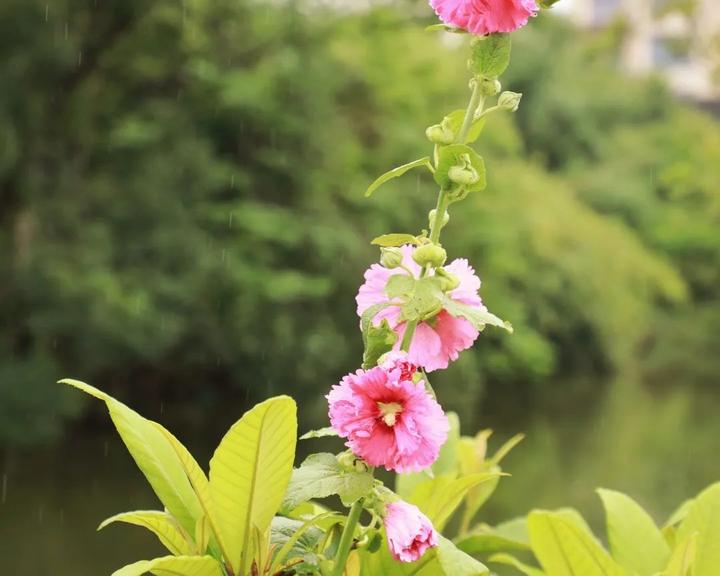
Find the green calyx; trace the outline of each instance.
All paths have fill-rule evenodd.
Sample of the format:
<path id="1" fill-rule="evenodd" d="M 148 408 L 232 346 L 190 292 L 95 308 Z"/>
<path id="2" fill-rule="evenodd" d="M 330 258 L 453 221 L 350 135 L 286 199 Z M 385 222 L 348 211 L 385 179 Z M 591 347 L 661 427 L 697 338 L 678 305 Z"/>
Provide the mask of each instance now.
<path id="1" fill-rule="evenodd" d="M 413 252 L 413 258 L 416 263 L 423 267 L 429 265 L 435 268 L 443 265 L 447 258 L 447 253 L 442 247 L 434 244 L 426 244 L 419 247 Z"/>

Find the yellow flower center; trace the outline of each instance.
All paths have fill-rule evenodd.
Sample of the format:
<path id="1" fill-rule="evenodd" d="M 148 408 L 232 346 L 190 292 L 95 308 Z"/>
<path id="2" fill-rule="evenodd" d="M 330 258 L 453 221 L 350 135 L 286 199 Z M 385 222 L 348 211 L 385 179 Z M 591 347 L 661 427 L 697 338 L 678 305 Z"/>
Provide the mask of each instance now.
<path id="1" fill-rule="evenodd" d="M 395 425 L 397 421 L 397 415 L 401 413 L 403 409 L 402 405 L 394 402 L 386 403 L 378 402 L 377 404 L 379 409 L 381 413 L 381 417 L 383 421 L 386 425 L 391 427 Z"/>

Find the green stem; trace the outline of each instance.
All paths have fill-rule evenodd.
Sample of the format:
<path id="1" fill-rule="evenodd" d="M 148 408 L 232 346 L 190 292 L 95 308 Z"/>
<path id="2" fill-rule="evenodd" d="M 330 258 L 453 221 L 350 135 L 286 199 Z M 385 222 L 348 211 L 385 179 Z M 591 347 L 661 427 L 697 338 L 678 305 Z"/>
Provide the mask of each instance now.
<path id="1" fill-rule="evenodd" d="M 363 500 L 359 499 L 352 505 L 346 521 L 335 558 L 333 572 L 333 576 L 342 576 L 344 572 L 346 564 L 351 548 L 354 536 L 354 532 L 363 509 Z"/>
<path id="2" fill-rule="evenodd" d="M 481 93 L 479 83 L 475 81 L 470 100 L 467 107 L 462 125 L 456 139 L 456 143 L 464 143 L 469 130 L 472 125 L 477 110 L 482 108 L 484 102 L 484 98 Z M 450 202 L 446 192 L 442 188 L 439 192 L 436 207 L 435 217 L 430 230 L 429 240 L 433 243 L 437 244 L 439 243 L 443 220 Z M 409 351 L 415 331 L 419 322 L 415 320 L 407 323 L 406 329 L 401 344 L 401 350 L 405 352 Z M 426 276 L 429 271 L 429 265 L 421 271 L 421 278 Z"/>

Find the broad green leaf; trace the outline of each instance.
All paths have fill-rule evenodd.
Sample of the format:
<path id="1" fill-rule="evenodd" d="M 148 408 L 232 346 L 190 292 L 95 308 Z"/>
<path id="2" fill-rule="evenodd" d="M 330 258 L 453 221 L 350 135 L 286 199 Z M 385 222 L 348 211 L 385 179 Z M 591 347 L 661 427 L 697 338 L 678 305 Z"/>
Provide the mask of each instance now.
<path id="1" fill-rule="evenodd" d="M 510 323 L 502 320 L 485 309 L 481 309 L 454 301 L 449 296 L 444 296 L 443 301 L 443 308 L 452 316 L 464 318 L 473 324 L 477 330 L 482 331 L 486 325 L 490 325 L 502 328 L 512 333 L 513 329 Z"/>
<path id="2" fill-rule="evenodd" d="M 179 458 L 165 436 L 152 421 L 146 419 L 125 405 L 97 389 L 84 383 L 73 380 L 64 380 L 60 382 L 77 388 L 105 402 L 114 424 L 131 455 L 145 476 L 160 500 L 172 515 L 189 534 L 194 532 L 195 522 L 202 514 L 200 503 L 187 477 Z"/>
<path id="3" fill-rule="evenodd" d="M 442 531 L 447 522 L 458 507 L 469 490 L 484 483 L 494 481 L 499 475 L 495 473 L 486 473 L 482 474 L 474 474 L 459 478 L 449 475 L 438 476 L 419 484 L 412 493 L 409 501 L 417 506 L 422 512 L 426 514 L 438 531 Z"/>
<path id="4" fill-rule="evenodd" d="M 569 514 L 561 512 L 533 511 L 528 518 L 528 527 L 532 550 L 546 573 L 555 576 L 625 576 L 625 572 L 598 543 L 589 531 Z"/>
<path id="5" fill-rule="evenodd" d="M 545 573 L 541 569 L 527 565 L 509 554 L 501 553 L 493 555 L 489 558 L 489 562 L 494 563 L 498 563 L 510 566 L 527 576 L 545 576 Z"/>
<path id="6" fill-rule="evenodd" d="M 367 335 L 369 328 L 373 323 L 374 318 L 383 310 L 391 306 L 398 306 L 398 303 L 390 302 L 380 302 L 369 307 L 364 311 L 361 317 L 361 330 L 365 344 L 366 342 Z"/>
<path id="7" fill-rule="evenodd" d="M 299 439 L 302 440 L 313 439 L 327 437 L 337 437 L 338 435 L 337 431 L 331 427 L 325 427 L 316 430 L 312 430 L 302 435 Z"/>
<path id="8" fill-rule="evenodd" d="M 663 527 L 673 526 L 682 522 L 687 516 L 694 503 L 695 499 L 688 499 L 679 506 L 670 516 Z"/>
<path id="9" fill-rule="evenodd" d="M 473 167 L 476 170 L 479 177 L 478 181 L 465 187 L 468 192 L 475 192 L 483 190 L 486 186 L 486 173 L 484 161 L 473 149 L 466 145 L 462 144 L 453 144 L 439 148 L 438 155 L 438 164 L 434 176 L 436 183 L 444 190 L 449 190 L 457 186 L 450 180 L 449 173 L 451 167 L 462 164 L 461 158 L 464 154 L 468 156 Z"/>
<path id="10" fill-rule="evenodd" d="M 486 123 L 487 117 L 485 116 L 473 121 L 465 138 L 464 144 L 469 144 L 474 142 L 479 138 Z M 461 128 L 466 113 L 466 109 L 458 109 L 447 115 L 451 128 L 455 134 L 458 134 Z"/>
<path id="11" fill-rule="evenodd" d="M 325 532 L 317 527 L 322 523 L 325 531 L 330 525 L 342 522 L 344 517 L 334 512 L 328 512 L 309 519 L 304 522 L 280 516 L 275 517 L 271 524 L 271 543 L 277 550 L 270 568 L 270 574 L 275 574 L 277 570 L 287 562 L 295 558 L 300 558 L 307 554 L 313 553 L 318 542 Z M 327 524 L 328 519 L 333 524 Z"/>
<path id="12" fill-rule="evenodd" d="M 653 576 L 662 570 L 666 565 L 670 556 L 670 550 L 660 531 L 651 518 L 634 500 L 619 492 L 599 488 L 598 493 L 603 503 L 606 513 L 608 539 L 611 553 L 616 562 L 625 568 L 631 573 L 636 573 L 640 576 Z"/>
<path id="13" fill-rule="evenodd" d="M 459 549 L 449 540 L 440 535 L 438 542 L 437 551 L 437 559 L 442 569 L 447 576 L 482 576 L 490 573 L 488 568 L 483 564 L 471 556 Z"/>
<path id="14" fill-rule="evenodd" d="M 273 517 L 280 506 L 291 475 L 296 445 L 297 425 L 295 401 L 286 396 L 279 396 L 258 404 L 241 418 L 227 433 L 216 450 L 210 462 L 209 486 L 228 562 L 236 574 L 241 574 L 241 563 L 248 563 L 247 555 L 251 553 L 249 545 L 252 541 L 254 529 L 262 535 L 267 530 Z"/>
<path id="15" fill-rule="evenodd" d="M 191 555 L 195 552 L 193 542 L 188 539 L 175 519 L 169 513 L 157 511 L 135 511 L 118 514 L 107 519 L 98 526 L 99 531 L 111 524 L 121 522 L 146 528 L 155 534 L 163 545 L 175 556 Z"/>
<path id="16" fill-rule="evenodd" d="M 457 542 L 457 547 L 471 555 L 481 555 L 483 556 L 502 552 L 519 551 L 525 551 L 529 550 L 529 545 L 509 539 L 491 532 L 486 533 L 473 533 L 460 538 Z"/>
<path id="17" fill-rule="evenodd" d="M 159 576 L 223 576 L 222 568 L 218 561 L 209 556 L 169 556 L 147 561 L 140 561 L 115 571 L 111 576 L 140 576 L 149 573 Z"/>
<path id="18" fill-rule="evenodd" d="M 387 296 L 392 299 L 411 294 L 416 286 L 416 279 L 404 273 L 390 275 L 384 290 Z"/>
<path id="19" fill-rule="evenodd" d="M 367 369 L 376 366 L 380 357 L 392 350 L 398 339 L 398 334 L 390 326 L 387 320 L 384 318 L 379 326 L 369 326 L 365 339 L 365 349 L 363 355 L 363 359 L 362 368 Z"/>
<path id="20" fill-rule="evenodd" d="M 467 34 L 468 32 L 461 28 L 457 28 L 440 23 L 428 26 L 425 29 L 426 32 L 444 31 L 446 32 L 460 34 Z"/>
<path id="21" fill-rule="evenodd" d="M 662 573 L 662 576 L 691 576 L 693 563 L 695 558 L 697 543 L 697 533 L 693 533 L 676 547 L 673 552 L 667 567 Z"/>
<path id="22" fill-rule="evenodd" d="M 696 554 L 692 572 L 692 576 L 717 576 L 720 565 L 720 482 L 712 485 L 697 496 L 686 518 L 681 524 L 677 534 L 680 541 L 686 540 L 697 532 Z"/>
<path id="23" fill-rule="evenodd" d="M 385 173 L 376 179 L 368 188 L 365 194 L 366 197 L 371 196 L 374 191 L 389 180 L 402 176 L 408 171 L 418 167 L 426 167 L 432 172 L 433 168 L 429 157 L 424 157 L 407 164 L 397 167 Z"/>
<path id="24" fill-rule="evenodd" d="M 499 76 L 505 71 L 509 64 L 510 59 L 511 45 L 510 35 L 505 33 L 497 33 L 486 36 L 474 38 L 472 42 L 472 53 L 470 63 L 472 71 L 477 75 L 493 78 Z"/>
<path id="25" fill-rule="evenodd" d="M 308 456 L 301 466 L 293 471 L 282 505 L 282 511 L 292 510 L 302 503 L 315 498 L 323 498 L 337 494 L 347 506 L 369 493 L 373 486 L 373 476 L 368 472 L 344 471 L 337 462 L 335 455 L 328 453 L 319 453 Z"/>
<path id="26" fill-rule="evenodd" d="M 409 234 L 395 233 L 378 236 L 371 241 L 371 244 L 383 247 L 399 247 L 408 244 L 418 244 L 418 240 L 416 236 Z"/>
<path id="27" fill-rule="evenodd" d="M 195 546 L 197 554 L 205 554 L 210 543 L 213 530 L 210 520 L 207 516 L 203 515 L 196 523 L 195 534 Z"/>

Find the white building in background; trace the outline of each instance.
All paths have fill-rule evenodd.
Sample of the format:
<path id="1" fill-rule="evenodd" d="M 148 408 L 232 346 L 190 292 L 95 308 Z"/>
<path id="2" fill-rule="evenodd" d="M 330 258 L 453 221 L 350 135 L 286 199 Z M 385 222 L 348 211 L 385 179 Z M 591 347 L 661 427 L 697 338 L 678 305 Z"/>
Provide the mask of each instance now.
<path id="1" fill-rule="evenodd" d="M 720 100 L 720 79 L 717 75 L 720 65 L 720 0 L 560 0 L 558 7 L 567 2 L 563 9 L 580 26 L 588 28 L 603 28 L 619 22 L 627 28 L 622 55 L 622 64 L 631 74 L 644 74 L 659 71 L 666 77 L 670 85 L 679 96 L 707 102 Z"/>

